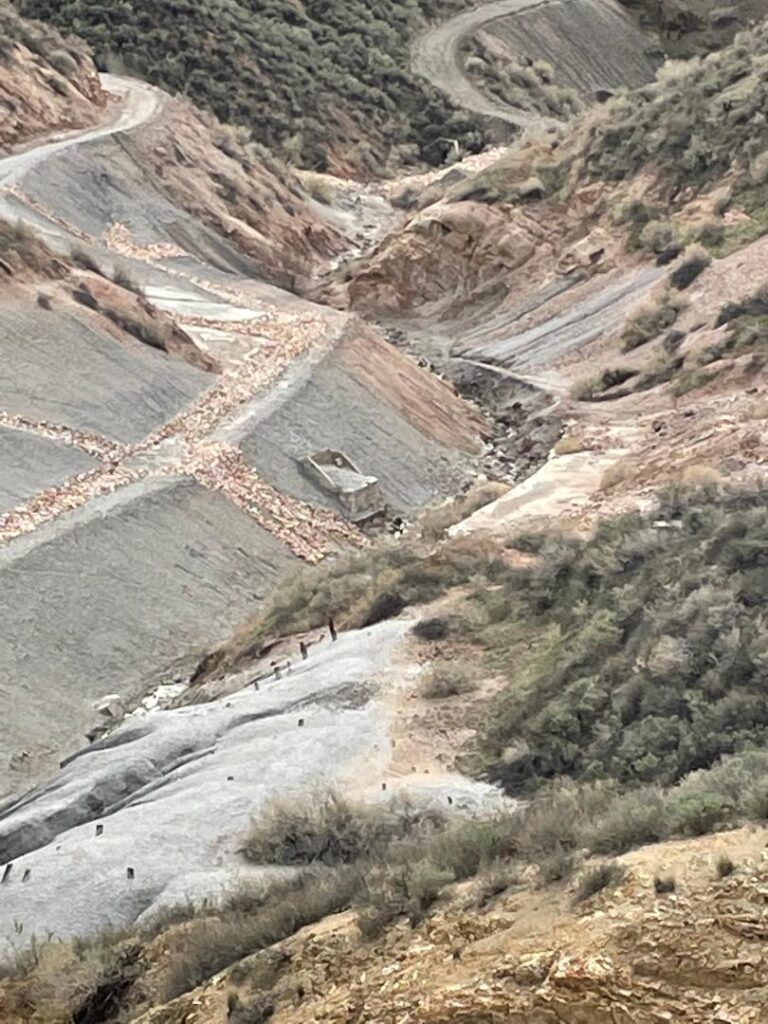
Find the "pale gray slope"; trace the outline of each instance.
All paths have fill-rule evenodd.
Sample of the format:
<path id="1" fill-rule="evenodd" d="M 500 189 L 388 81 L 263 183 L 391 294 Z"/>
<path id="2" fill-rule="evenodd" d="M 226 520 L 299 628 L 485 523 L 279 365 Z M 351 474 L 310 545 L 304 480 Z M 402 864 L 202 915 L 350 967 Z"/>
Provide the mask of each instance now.
<path id="1" fill-rule="evenodd" d="M 341 635 L 336 643 L 313 647 L 311 659 L 280 680 L 249 687 L 215 702 L 152 714 L 126 723 L 103 744 L 84 751 L 46 784 L 0 815 L 0 863 L 12 857 L 13 867 L 0 899 L 0 945 L 27 945 L 33 935 L 86 936 L 108 925 L 125 925 L 164 906 L 200 900 L 236 884 L 239 878 L 264 876 L 262 868 L 247 869 L 237 851 L 244 830 L 269 798 L 297 799 L 336 785 L 365 799 L 387 799 L 380 788 L 390 760 L 386 705 L 380 698 L 381 675 L 409 622 L 396 621 Z M 448 794 L 458 809 L 498 805 L 501 798 L 493 788 L 452 775 L 431 776 L 408 776 L 401 785 L 417 801 L 447 807 Z M 103 826 L 103 835 L 96 836 L 96 818 Z"/>
<path id="2" fill-rule="evenodd" d="M 594 102 L 597 91 L 636 87 L 653 80 L 660 61 L 658 44 L 638 28 L 624 9 L 609 0 L 552 0 L 511 16 L 500 18 L 485 26 L 483 31 L 501 42 L 508 53 L 534 60 L 543 60 L 554 69 L 554 81 L 557 86 L 574 89 L 589 103 Z"/>
<path id="3" fill-rule="evenodd" d="M 0 361 L 4 369 L 0 378 L 0 409 L 10 413 L 96 433 L 127 442 L 137 442 L 173 416 L 213 382 L 216 378 L 137 341 L 123 344 L 91 327 L 77 316 L 65 310 L 46 310 L 34 305 L 0 305 Z"/>
<path id="4" fill-rule="evenodd" d="M 59 442 L 50 440 L 24 431 L 0 427 L 0 513 L 19 504 L 45 488 L 60 484 L 73 475 L 95 468 L 98 464 L 82 451 Z"/>
<path id="5" fill-rule="evenodd" d="M 651 267 L 630 274 L 609 284 L 589 298 L 576 301 L 563 313 L 552 317 L 532 328 L 464 347 L 461 351 L 477 359 L 493 361 L 518 370 L 546 366 L 567 352 L 578 348 L 617 328 L 630 310 L 666 272 L 665 268 Z M 494 334 L 502 334 L 502 319 L 494 324 Z M 514 321 L 514 310 L 509 318 Z"/>
<path id="6" fill-rule="evenodd" d="M 114 690 L 129 696 L 143 692 L 151 680 L 189 669 L 205 647 L 224 638 L 236 622 L 253 608 L 294 560 L 290 550 L 222 495 L 204 490 L 189 479 L 148 481 L 128 486 L 18 540 L 0 552 L 0 706 L 0 764 L 7 765 L 10 757 L 27 750 L 31 767 L 49 769 L 56 752 L 77 749 L 95 718 L 90 703 Z M 3 771 L 2 788 L 17 786 L 14 774 Z"/>
<path id="7" fill-rule="evenodd" d="M 407 421 L 404 415 L 359 382 L 333 350 L 320 361 L 310 358 L 290 369 L 284 385 L 265 401 L 257 403 L 236 437 L 250 464 L 282 491 L 307 501 L 336 508 L 335 499 L 320 489 L 301 471 L 300 460 L 310 453 L 325 448 L 343 451 L 364 474 L 378 477 L 386 500 L 397 511 L 411 511 L 441 495 L 457 489 L 466 478 L 467 457 L 428 439 Z"/>

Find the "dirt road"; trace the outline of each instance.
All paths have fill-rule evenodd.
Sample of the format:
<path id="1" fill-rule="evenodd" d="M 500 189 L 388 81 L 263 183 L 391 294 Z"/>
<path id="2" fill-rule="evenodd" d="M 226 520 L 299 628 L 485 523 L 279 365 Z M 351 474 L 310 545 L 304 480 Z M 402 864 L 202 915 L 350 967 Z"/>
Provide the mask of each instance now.
<path id="1" fill-rule="evenodd" d="M 411 59 L 414 72 L 428 79 L 432 84 L 443 92 L 458 106 L 521 128 L 558 124 L 556 120 L 544 118 L 540 115 L 512 108 L 479 89 L 466 76 L 460 54 L 460 48 L 463 42 L 490 22 L 506 16 L 543 5 L 548 0 L 494 0 L 475 9 L 469 10 L 446 22 L 428 30 L 415 40 L 412 50 Z"/>
<path id="2" fill-rule="evenodd" d="M 69 132 L 46 143 L 0 159 L 0 187 L 10 185 L 18 181 L 35 166 L 68 148 L 137 128 L 153 119 L 162 107 L 163 94 L 151 86 L 137 80 L 106 74 L 101 76 L 105 90 L 117 99 L 113 118 L 105 123 L 82 131 Z"/>

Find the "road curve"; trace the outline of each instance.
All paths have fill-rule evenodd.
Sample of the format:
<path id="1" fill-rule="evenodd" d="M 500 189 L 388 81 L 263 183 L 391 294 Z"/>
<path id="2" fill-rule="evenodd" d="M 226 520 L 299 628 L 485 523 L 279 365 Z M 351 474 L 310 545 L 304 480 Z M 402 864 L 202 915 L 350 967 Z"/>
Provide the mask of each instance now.
<path id="1" fill-rule="evenodd" d="M 112 95 L 119 97 L 120 105 L 113 119 L 78 132 L 71 132 L 61 137 L 0 159 L 0 187 L 19 182 L 31 168 L 53 155 L 73 146 L 134 129 L 153 119 L 162 107 L 163 94 L 151 86 L 135 79 L 103 74 L 101 80 L 105 90 Z"/>
<path id="2" fill-rule="evenodd" d="M 448 96 L 455 105 L 524 129 L 535 126 L 542 127 L 558 124 L 558 121 L 511 107 L 478 88 L 468 78 L 462 64 L 460 48 L 465 39 L 473 35 L 488 23 L 509 15 L 544 5 L 549 0 L 495 0 L 465 12 L 421 34 L 414 42 L 411 53 L 412 70 L 429 81 Z"/>

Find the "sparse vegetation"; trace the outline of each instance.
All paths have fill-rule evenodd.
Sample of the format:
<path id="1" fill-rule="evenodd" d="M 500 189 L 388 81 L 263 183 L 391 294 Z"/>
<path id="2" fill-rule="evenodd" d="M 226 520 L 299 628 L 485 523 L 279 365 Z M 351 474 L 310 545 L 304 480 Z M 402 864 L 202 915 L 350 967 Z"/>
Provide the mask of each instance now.
<path id="1" fill-rule="evenodd" d="M 676 883 L 674 878 L 670 876 L 656 876 L 654 880 L 654 889 L 657 895 L 669 894 L 676 892 Z"/>
<path id="2" fill-rule="evenodd" d="M 421 696 L 430 700 L 436 700 L 456 696 L 470 692 L 476 688 L 476 673 L 472 665 L 465 660 L 447 659 L 440 658 L 434 661 L 428 670 L 420 689 Z"/>
<path id="3" fill-rule="evenodd" d="M 466 70 L 471 77 L 476 78 L 482 87 L 505 103 L 524 110 L 536 111 L 545 116 L 564 119 L 577 113 L 583 106 L 577 94 L 571 89 L 556 85 L 556 72 L 546 61 L 509 58 L 502 62 L 475 37 L 464 42 L 463 53 Z"/>
<path id="4" fill-rule="evenodd" d="M 735 870 L 735 866 L 730 857 L 722 853 L 717 859 L 716 868 L 716 878 L 721 879 L 731 876 Z"/>
<path id="5" fill-rule="evenodd" d="M 684 301 L 667 290 L 654 302 L 643 306 L 629 318 L 622 332 L 621 338 L 623 351 L 628 352 L 654 339 L 664 330 L 671 326 L 685 307 Z"/>
<path id="6" fill-rule="evenodd" d="M 586 870 L 579 879 L 576 894 L 576 902 L 582 902 L 590 898 L 603 890 L 614 887 L 620 883 L 626 874 L 624 867 L 613 861 L 608 861 Z"/>
<path id="7" fill-rule="evenodd" d="M 494 481 L 485 481 L 474 486 L 465 494 L 424 512 L 419 519 L 419 527 L 422 538 L 429 543 L 435 543 L 444 538 L 451 527 L 465 519 L 476 511 L 507 493 L 510 487 L 506 484 Z"/>
<path id="8" fill-rule="evenodd" d="M 372 612 L 380 611 L 385 600 L 391 608 L 396 597 L 398 610 L 434 599 L 451 588 L 475 578 L 495 578 L 506 570 L 498 551 L 492 544 L 468 538 L 450 542 L 431 553 L 416 545 L 400 544 L 382 544 L 362 554 L 325 561 L 321 566 L 299 572 L 273 593 L 258 614 L 242 624 L 231 638 L 204 658 L 195 675 L 195 679 L 203 679 L 255 657 L 266 638 L 324 627 L 331 615 L 341 628 L 356 628 L 371 621 Z"/>
<path id="9" fill-rule="evenodd" d="M 678 290 L 684 290 L 711 264 L 712 260 L 708 252 L 702 246 L 691 246 L 686 250 L 683 258 L 670 275 L 669 280 L 670 286 Z"/>

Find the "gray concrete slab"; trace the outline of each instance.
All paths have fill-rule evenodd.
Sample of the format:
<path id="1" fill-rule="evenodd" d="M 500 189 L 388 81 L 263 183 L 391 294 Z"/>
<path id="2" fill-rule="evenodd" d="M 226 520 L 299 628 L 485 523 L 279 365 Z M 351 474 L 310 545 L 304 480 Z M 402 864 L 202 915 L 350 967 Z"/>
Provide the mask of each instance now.
<path id="1" fill-rule="evenodd" d="M 74 475 L 94 468 L 99 464 L 82 451 L 63 443 L 47 439 L 25 431 L 0 427 L 0 513 L 21 503 L 45 488 L 57 485 Z"/>
<path id="2" fill-rule="evenodd" d="M 7 412 L 98 433 L 127 442 L 139 441 L 171 417 L 215 381 L 212 376 L 139 342 L 123 344 L 99 332 L 67 310 L 46 310 L 33 305 L 0 305 L 0 360 L 4 369 L 0 379 L 0 408 Z"/>
<path id="3" fill-rule="evenodd" d="M 295 559 L 289 550 L 222 495 L 206 491 L 188 478 L 144 482 L 126 487 L 11 543 L 0 552 L 0 740 L 0 792 L 20 788 L 25 778 L 9 768 L 10 759 L 25 750 L 24 768 L 48 770 L 64 754 L 80 745 L 95 719 L 91 702 L 111 692 L 139 696 L 154 682 L 190 669 L 205 648 L 224 638 L 239 619 L 249 613 Z"/>

